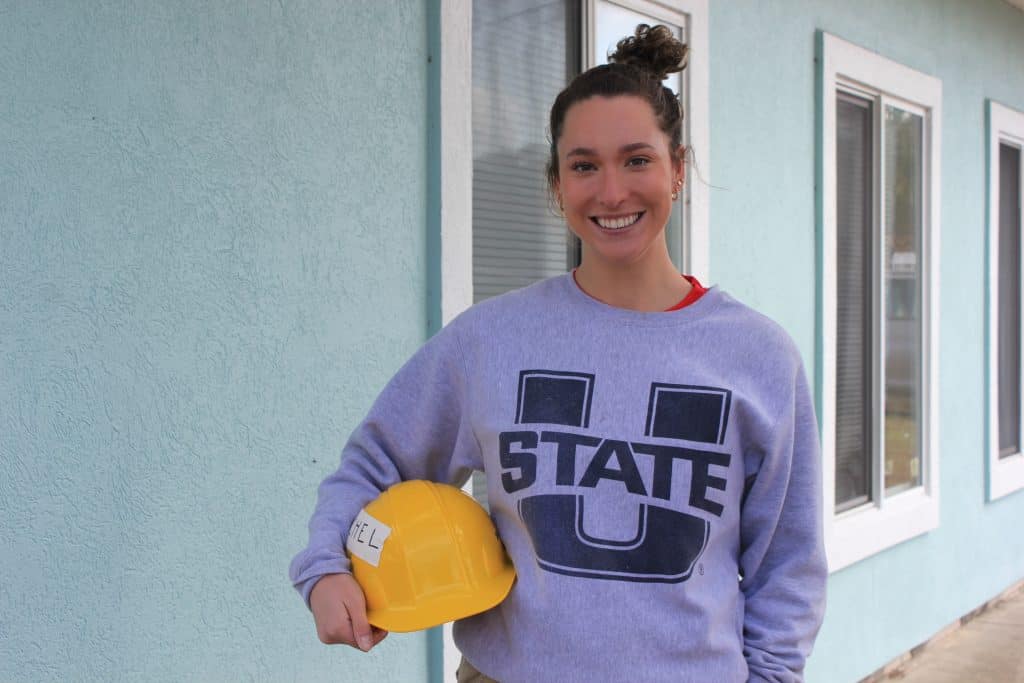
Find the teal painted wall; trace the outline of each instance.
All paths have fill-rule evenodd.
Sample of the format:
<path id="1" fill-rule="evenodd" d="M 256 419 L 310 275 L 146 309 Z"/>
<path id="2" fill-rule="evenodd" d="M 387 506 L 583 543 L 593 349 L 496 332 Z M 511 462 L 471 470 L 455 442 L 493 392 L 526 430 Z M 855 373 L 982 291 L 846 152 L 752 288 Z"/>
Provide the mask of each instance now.
<path id="1" fill-rule="evenodd" d="M 968 2 L 949 0 L 759 2 L 751 0 L 710 3 L 711 61 L 710 109 L 712 182 L 711 201 L 711 279 L 782 323 L 796 337 L 809 367 L 814 367 L 817 270 L 815 238 L 815 32 L 821 29 L 943 81 L 940 388 L 941 528 L 831 575 L 827 619 L 807 671 L 811 683 L 857 681 L 1024 577 L 1023 491 L 991 504 L 985 502 L 984 317 L 986 182 L 985 102 L 988 97 L 1024 111 L 1024 13 L 999 0 Z"/>
<path id="2" fill-rule="evenodd" d="M 0 10 L 0 443 L 0 681 L 425 681 L 428 653 L 424 635 L 392 636 L 370 655 L 319 644 L 307 611 L 286 580 L 287 562 L 302 545 L 318 481 L 336 465 L 341 445 L 382 384 L 426 336 L 427 9 L 416 1 L 75 2 L 6 2 Z"/>

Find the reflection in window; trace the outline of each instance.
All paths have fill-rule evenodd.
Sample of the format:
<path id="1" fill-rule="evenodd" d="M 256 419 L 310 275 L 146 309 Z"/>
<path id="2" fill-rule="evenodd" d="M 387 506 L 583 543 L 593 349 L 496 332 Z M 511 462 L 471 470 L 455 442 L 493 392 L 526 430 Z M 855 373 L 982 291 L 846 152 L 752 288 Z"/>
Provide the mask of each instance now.
<path id="1" fill-rule="evenodd" d="M 919 439 L 922 353 L 921 321 L 918 317 L 921 277 L 916 265 L 920 260 L 923 201 L 922 191 L 923 117 L 888 105 L 885 109 L 884 133 L 885 159 L 885 205 L 884 228 L 886 310 L 890 312 L 885 323 L 885 422 L 884 441 L 886 494 L 921 485 L 921 476 Z"/>

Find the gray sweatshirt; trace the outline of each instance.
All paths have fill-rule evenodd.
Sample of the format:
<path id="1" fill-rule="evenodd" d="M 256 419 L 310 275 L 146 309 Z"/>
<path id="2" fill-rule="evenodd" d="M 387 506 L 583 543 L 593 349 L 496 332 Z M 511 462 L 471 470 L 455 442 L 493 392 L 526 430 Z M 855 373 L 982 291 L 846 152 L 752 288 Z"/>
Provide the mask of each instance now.
<path id="1" fill-rule="evenodd" d="M 607 306 L 584 294 L 568 274 L 483 302 L 466 311 L 425 344 L 391 380 L 343 449 L 340 468 L 321 483 L 307 547 L 291 562 L 291 580 L 307 602 L 314 583 L 324 574 L 350 571 L 343 544 L 359 510 L 391 484 L 411 478 L 463 484 L 475 469 L 485 471 L 491 516 L 518 572 L 510 595 L 496 608 L 455 623 L 455 641 L 467 659 L 485 674 L 504 683 L 544 681 L 798 681 L 822 620 L 827 572 L 822 537 L 819 439 L 811 395 L 798 349 L 782 328 L 714 286 L 689 306 L 671 312 L 645 313 Z"/>

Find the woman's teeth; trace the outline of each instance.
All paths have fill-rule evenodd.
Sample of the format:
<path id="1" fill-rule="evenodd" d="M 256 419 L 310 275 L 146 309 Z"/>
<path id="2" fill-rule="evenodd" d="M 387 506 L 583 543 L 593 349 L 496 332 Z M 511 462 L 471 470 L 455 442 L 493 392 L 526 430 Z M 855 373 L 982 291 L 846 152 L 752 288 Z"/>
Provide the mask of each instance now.
<path id="1" fill-rule="evenodd" d="M 593 219 L 601 228 L 615 230 L 622 229 L 630 226 L 639 220 L 643 212 L 638 212 L 627 216 L 606 218 L 602 217 L 594 217 Z"/>

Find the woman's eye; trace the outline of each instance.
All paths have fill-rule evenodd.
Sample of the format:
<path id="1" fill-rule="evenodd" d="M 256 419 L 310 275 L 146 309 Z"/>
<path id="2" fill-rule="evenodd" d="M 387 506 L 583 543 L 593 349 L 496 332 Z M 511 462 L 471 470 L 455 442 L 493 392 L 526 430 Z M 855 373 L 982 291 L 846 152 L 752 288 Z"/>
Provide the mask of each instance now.
<path id="1" fill-rule="evenodd" d="M 579 161 L 572 164 L 571 169 L 575 172 L 584 172 L 589 171 L 594 169 L 594 165 L 588 162 Z"/>
<path id="2" fill-rule="evenodd" d="M 632 157 L 627 163 L 627 165 L 639 167 L 644 166 L 650 163 L 650 159 L 643 157 Z"/>

